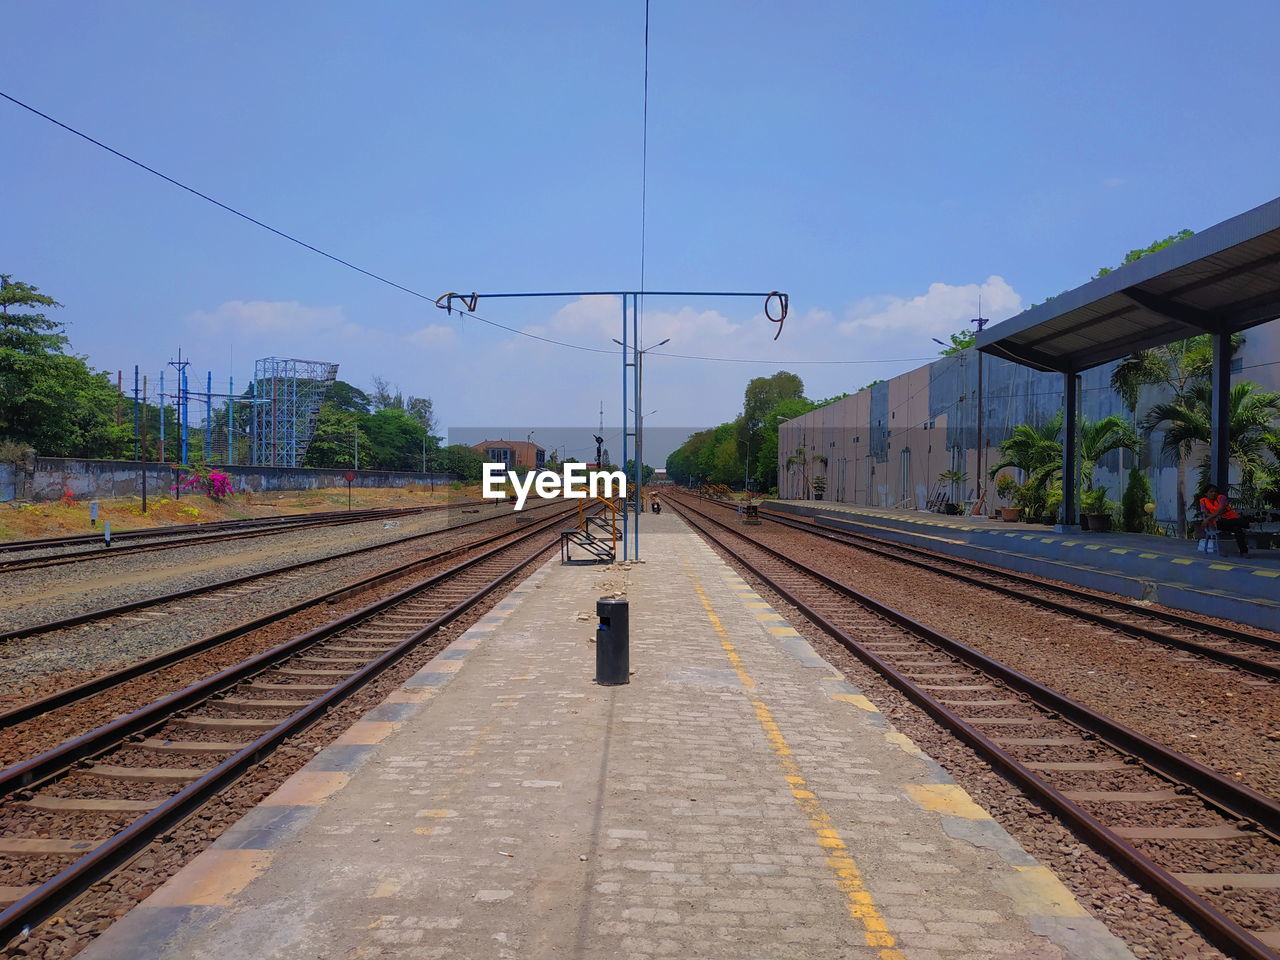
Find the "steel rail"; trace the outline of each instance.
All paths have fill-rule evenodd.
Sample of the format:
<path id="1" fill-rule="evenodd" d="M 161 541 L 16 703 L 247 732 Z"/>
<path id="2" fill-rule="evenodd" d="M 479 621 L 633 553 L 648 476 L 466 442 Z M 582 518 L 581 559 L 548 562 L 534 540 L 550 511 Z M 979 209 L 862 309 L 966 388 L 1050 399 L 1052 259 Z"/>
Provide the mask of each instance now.
<path id="1" fill-rule="evenodd" d="M 1176 878 L 986 736 L 854 638 L 719 537 L 689 518 L 690 513 L 750 543 L 755 548 L 790 566 L 1035 700 L 1037 704 L 1125 753 L 1130 754 L 1161 775 L 1183 783 L 1213 803 L 1256 822 L 1274 836 L 1280 826 L 1280 806 L 1266 796 L 1224 778 L 1220 774 L 1053 691 L 1034 680 L 796 560 L 755 541 L 717 519 L 673 499 L 673 508 L 690 524 L 849 651 L 877 671 L 918 706 L 970 746 L 1012 782 L 1055 813 L 1088 842 L 1171 908 L 1199 927 L 1213 944 L 1246 960 L 1275 960 L 1276 954 L 1244 928 L 1204 901 Z"/>
<path id="2" fill-rule="evenodd" d="M 1034 577 L 990 565 L 876 537 L 862 533 L 827 526 L 829 531 L 871 542 L 876 545 L 890 548 L 996 575 L 1030 587 L 1051 590 L 1081 601 L 1093 603 L 1150 619 L 1160 620 L 1180 627 L 1214 634 L 1223 639 L 1262 647 L 1280 653 L 1280 640 L 1236 628 L 1214 624 L 1166 610 L 1156 611 L 1140 607 L 1128 601 L 1094 594 L 1068 585 L 1048 584 Z M 771 509 L 766 513 L 762 511 L 760 515 L 770 520 L 778 521 L 785 515 Z"/>
<path id="3" fill-rule="evenodd" d="M 415 569 L 441 562 L 457 555 L 517 534 L 520 530 L 507 530 L 386 569 L 354 582 L 239 624 L 184 645 L 26 703 L 0 713 L 0 729 L 5 729 L 98 694 L 121 684 L 169 666 L 279 621 L 307 609 L 356 595 L 403 576 Z M 498 519 L 492 516 L 445 528 L 430 535 L 445 533 Z"/>
<path id="4" fill-rule="evenodd" d="M 173 592 L 109 607 L 103 607 L 58 619 L 16 628 L 0 634 L 0 644 L 13 640 L 55 631 L 202 594 L 212 592 L 270 576 L 278 575 L 333 560 L 343 559 L 425 538 L 505 516 L 495 513 L 488 517 L 418 534 L 414 534 L 319 558 L 297 562 Z"/>
<path id="5" fill-rule="evenodd" d="M 73 553 L 34 557 L 25 557 L 9 561 L 0 561 L 0 574 L 62 566 L 97 559 L 110 558 L 248 539 L 306 530 L 357 524 L 446 509 L 446 505 L 432 505 L 424 507 L 369 512 L 361 516 L 340 515 L 303 523 L 274 524 L 226 532 L 217 532 L 154 543 L 147 543 L 121 547 L 105 547 Z"/>
<path id="6" fill-rule="evenodd" d="M 1073 617 L 1202 656 L 1270 680 L 1280 680 L 1280 665 L 1212 647 L 1137 624 L 1115 619 L 1101 612 L 1086 610 L 1052 598 L 1025 593 L 1021 589 L 990 581 L 977 574 L 947 568 L 938 564 L 950 564 L 1014 582 L 1022 588 L 1060 594 L 1080 603 L 1090 603 L 1116 611 L 1207 634 L 1225 640 L 1280 652 L 1280 640 L 1160 611 L 1151 611 L 1126 602 L 960 558 L 821 524 L 769 510 L 758 515 L 771 522 L 950 578 Z"/>
<path id="7" fill-rule="evenodd" d="M 305 514 L 267 516 L 263 517 L 234 519 L 142 528 L 116 532 L 112 541 L 174 536 L 193 533 L 212 532 L 222 529 L 260 524 L 291 523 L 337 516 L 349 516 L 353 514 L 387 510 L 407 512 L 425 508 L 404 507 L 400 508 L 371 508 L 359 511 L 327 511 Z M 0 542 L 0 553 L 7 553 L 99 543 L 104 539 L 101 533 Z M 463 504 L 471 501 L 458 501 L 440 505 L 431 505 L 424 509 L 435 509 Z"/>
<path id="8" fill-rule="evenodd" d="M 0 913 L 0 944 L 5 944 L 50 917 L 105 876 L 137 855 L 159 836 L 183 820 L 269 754 L 285 739 L 322 718 L 324 714 L 486 597 L 505 582 L 556 546 L 553 540 L 496 577 L 425 626 L 348 677 L 148 813 Z M 195 686 L 215 692 L 264 668 L 303 645 L 321 639 L 462 571 L 534 537 L 560 519 L 557 515 L 523 532 L 516 541 L 492 549 L 364 609 L 279 646 L 292 648 L 267 659 L 269 652 L 245 662 L 232 680 L 228 670 Z M 169 702 L 166 716 L 186 707 L 174 705 L 180 697 L 185 706 L 192 706 L 194 694 L 184 691 L 157 703 Z M 141 724 L 141 730 L 164 720 L 163 716 Z M 136 718 L 128 726 L 137 729 L 140 722 Z M 117 736 L 117 743 L 129 733 Z"/>

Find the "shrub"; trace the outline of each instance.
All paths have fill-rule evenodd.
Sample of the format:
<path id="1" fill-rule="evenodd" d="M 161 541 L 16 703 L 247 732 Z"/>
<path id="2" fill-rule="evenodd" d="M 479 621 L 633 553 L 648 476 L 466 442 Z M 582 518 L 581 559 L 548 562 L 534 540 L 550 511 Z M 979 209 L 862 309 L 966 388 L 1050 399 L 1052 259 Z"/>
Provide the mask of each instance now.
<path id="1" fill-rule="evenodd" d="M 1126 532 L 1145 532 L 1149 525 L 1149 520 L 1145 510 L 1146 506 L 1153 498 L 1151 486 L 1145 474 L 1135 466 L 1129 471 L 1128 484 L 1121 501 L 1122 527 Z"/>
<path id="2" fill-rule="evenodd" d="M 216 501 L 221 501 L 234 494 L 234 486 L 228 475 L 216 470 L 208 470 L 196 467 L 179 483 L 182 490 L 202 493 Z"/>

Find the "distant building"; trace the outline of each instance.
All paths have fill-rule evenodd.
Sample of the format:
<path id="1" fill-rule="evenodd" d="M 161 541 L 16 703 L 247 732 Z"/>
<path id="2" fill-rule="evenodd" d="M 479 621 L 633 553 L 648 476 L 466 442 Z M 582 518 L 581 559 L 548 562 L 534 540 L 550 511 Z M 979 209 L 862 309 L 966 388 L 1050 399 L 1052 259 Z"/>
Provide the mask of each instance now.
<path id="1" fill-rule="evenodd" d="M 505 463 L 508 469 L 519 467 L 530 468 L 542 468 L 546 461 L 546 452 L 544 448 L 529 441 L 487 440 L 473 447 L 486 462 Z"/>

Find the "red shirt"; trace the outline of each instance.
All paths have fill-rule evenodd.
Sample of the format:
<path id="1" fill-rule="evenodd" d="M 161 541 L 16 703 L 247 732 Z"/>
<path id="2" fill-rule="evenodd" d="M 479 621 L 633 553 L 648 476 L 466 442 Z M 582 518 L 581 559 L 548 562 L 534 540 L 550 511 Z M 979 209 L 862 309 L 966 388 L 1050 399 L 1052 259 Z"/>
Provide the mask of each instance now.
<path id="1" fill-rule="evenodd" d="M 1206 517 L 1218 510 L 1221 506 L 1227 506 L 1217 519 L 1237 519 L 1238 515 L 1231 507 L 1226 505 L 1227 501 L 1225 495 L 1219 494 L 1217 498 L 1213 500 L 1207 497 L 1201 497 L 1200 503 Z"/>

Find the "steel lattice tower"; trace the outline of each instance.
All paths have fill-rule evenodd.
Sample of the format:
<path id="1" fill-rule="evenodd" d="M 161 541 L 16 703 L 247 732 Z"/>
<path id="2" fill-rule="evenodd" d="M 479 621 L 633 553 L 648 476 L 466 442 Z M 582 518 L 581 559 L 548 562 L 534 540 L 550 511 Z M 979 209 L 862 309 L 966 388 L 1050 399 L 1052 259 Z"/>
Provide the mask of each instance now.
<path id="1" fill-rule="evenodd" d="M 252 449 L 254 465 L 294 467 L 301 465 L 314 432 L 321 403 L 330 385 L 336 379 L 338 363 L 272 357 L 256 360 L 253 387 Z"/>

